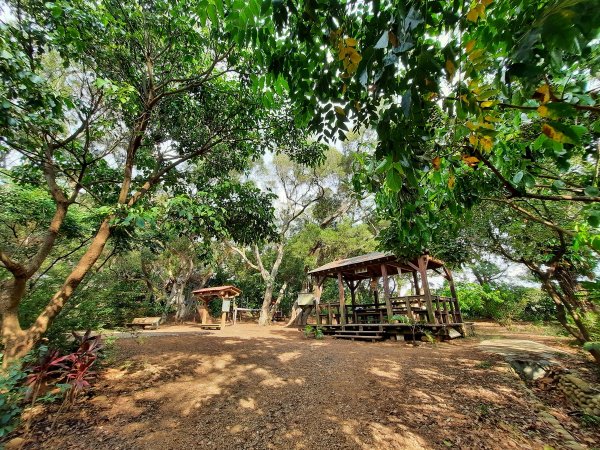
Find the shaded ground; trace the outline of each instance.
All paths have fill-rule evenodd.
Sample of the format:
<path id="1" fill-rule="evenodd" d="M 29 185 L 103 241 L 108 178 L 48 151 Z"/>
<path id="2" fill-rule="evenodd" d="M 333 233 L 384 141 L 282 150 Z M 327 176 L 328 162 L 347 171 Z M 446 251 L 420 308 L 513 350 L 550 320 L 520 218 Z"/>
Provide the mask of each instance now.
<path id="1" fill-rule="evenodd" d="M 537 418 L 535 397 L 509 369 L 498 354 L 485 352 L 479 344 L 481 340 L 500 337 L 535 340 L 564 350 L 562 358 L 566 361 L 582 359 L 559 338 L 505 332 L 499 326 L 479 326 L 480 337 L 418 347 L 396 342 L 366 343 L 326 339 L 322 341 L 304 339 L 299 331 L 276 327 L 261 329 L 254 325 L 238 325 L 210 333 L 189 327 L 169 327 L 162 331 L 168 335 L 119 339 L 117 359 L 113 366 L 103 372 L 90 399 L 67 413 L 61 413 L 51 432 L 47 418 L 41 418 L 33 425 L 28 448 L 64 449 L 165 449 L 197 448 L 300 449 L 319 448 L 330 449 L 543 448 L 546 444 L 561 449 L 561 441 L 554 429 Z M 594 430 L 581 427 L 558 402 L 552 408 L 564 417 L 565 426 L 581 443 L 595 446 Z"/>

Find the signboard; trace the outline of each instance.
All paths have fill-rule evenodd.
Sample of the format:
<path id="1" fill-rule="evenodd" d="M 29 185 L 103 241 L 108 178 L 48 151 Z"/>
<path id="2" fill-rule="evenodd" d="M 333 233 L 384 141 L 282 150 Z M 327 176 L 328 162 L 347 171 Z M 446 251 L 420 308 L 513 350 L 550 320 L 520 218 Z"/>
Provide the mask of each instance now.
<path id="1" fill-rule="evenodd" d="M 231 304 L 231 300 L 223 300 L 222 307 L 222 312 L 229 312 L 230 310 Z"/>
<path id="2" fill-rule="evenodd" d="M 355 269 L 354 273 L 357 274 L 366 273 L 368 272 L 368 268 L 357 268 L 359 269 Z"/>
<path id="3" fill-rule="evenodd" d="M 297 302 L 299 306 L 304 306 L 313 305 L 314 303 L 314 297 L 312 293 L 299 293 L 298 296 Z"/>

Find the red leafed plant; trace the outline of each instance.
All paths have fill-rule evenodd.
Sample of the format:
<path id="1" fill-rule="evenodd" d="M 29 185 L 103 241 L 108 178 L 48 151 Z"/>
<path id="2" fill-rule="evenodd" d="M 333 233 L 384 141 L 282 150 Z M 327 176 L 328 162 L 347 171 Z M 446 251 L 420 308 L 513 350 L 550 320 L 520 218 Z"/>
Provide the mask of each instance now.
<path id="1" fill-rule="evenodd" d="M 73 332 L 74 340 L 79 344 L 76 351 L 60 356 L 59 350 L 52 350 L 40 359 L 38 363 L 31 367 L 31 372 L 26 382 L 31 388 L 31 398 L 34 403 L 41 389 L 51 382 L 60 387 L 66 387 L 65 404 L 72 405 L 80 392 L 84 389 L 90 387 L 90 381 L 95 375 L 91 368 L 99 357 L 99 353 L 102 348 L 100 336 L 91 336 L 91 329 L 81 335 Z"/>
<path id="2" fill-rule="evenodd" d="M 67 399 L 68 403 L 72 404 L 81 390 L 90 387 L 90 381 L 97 374 L 90 369 L 96 361 L 102 348 L 100 336 L 90 336 L 91 329 L 83 335 L 79 335 L 73 331 L 73 335 L 80 344 L 77 350 L 70 354 L 66 355 L 66 359 L 70 364 L 69 370 L 66 374 L 66 382 L 71 385 L 67 395 Z"/>

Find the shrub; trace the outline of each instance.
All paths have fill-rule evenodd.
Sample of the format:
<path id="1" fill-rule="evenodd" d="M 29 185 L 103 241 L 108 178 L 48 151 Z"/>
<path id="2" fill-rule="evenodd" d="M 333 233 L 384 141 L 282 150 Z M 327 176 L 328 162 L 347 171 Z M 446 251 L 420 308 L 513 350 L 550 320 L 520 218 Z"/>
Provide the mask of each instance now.
<path id="1" fill-rule="evenodd" d="M 482 318 L 495 320 L 501 323 L 509 323 L 513 320 L 542 321 L 548 321 L 554 318 L 555 310 L 554 303 L 544 292 L 536 288 L 498 284 L 492 285 L 488 284 L 482 285 L 475 283 L 463 282 L 456 285 L 458 297 L 462 312 L 465 317 L 473 319 Z M 445 289 L 444 294 L 449 296 L 449 289 Z"/>
<path id="2" fill-rule="evenodd" d="M 23 409 L 27 389 L 24 383 L 28 375 L 27 371 L 23 369 L 23 360 L 19 361 L 15 361 L 6 368 L 0 375 L 0 438 L 4 437 L 16 428 Z"/>

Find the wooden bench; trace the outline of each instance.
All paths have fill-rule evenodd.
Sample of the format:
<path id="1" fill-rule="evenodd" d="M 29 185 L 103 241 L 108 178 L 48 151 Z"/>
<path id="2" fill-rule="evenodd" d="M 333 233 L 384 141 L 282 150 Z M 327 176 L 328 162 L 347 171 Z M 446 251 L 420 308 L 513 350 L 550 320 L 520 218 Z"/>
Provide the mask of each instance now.
<path id="1" fill-rule="evenodd" d="M 221 325 L 219 324 L 201 324 L 200 327 L 202 329 L 212 329 L 219 330 L 221 329 Z"/>
<path id="2" fill-rule="evenodd" d="M 144 329 L 158 329 L 161 317 L 144 317 L 140 318 L 134 318 L 131 323 L 126 323 L 125 326 L 133 328 L 140 327 Z"/>

